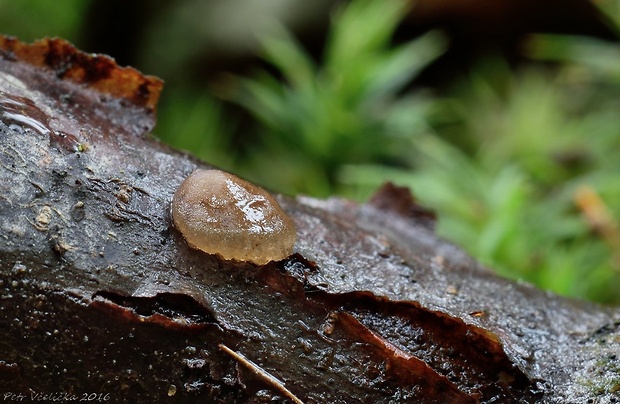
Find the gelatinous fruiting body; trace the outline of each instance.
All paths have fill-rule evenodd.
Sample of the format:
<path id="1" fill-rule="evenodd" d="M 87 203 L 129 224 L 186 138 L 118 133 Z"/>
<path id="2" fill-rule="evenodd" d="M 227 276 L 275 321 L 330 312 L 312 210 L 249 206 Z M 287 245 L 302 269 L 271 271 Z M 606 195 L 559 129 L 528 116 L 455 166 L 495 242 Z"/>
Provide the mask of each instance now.
<path id="1" fill-rule="evenodd" d="M 281 260 L 291 255 L 296 238 L 296 230 L 294 224 L 271 195 L 261 188 L 224 171 L 198 169 L 188 176 L 178 188 L 173 198 L 171 209 L 174 225 L 183 235 L 190 246 L 210 254 L 216 254 L 227 260 L 248 261 L 261 265 L 271 261 Z"/>

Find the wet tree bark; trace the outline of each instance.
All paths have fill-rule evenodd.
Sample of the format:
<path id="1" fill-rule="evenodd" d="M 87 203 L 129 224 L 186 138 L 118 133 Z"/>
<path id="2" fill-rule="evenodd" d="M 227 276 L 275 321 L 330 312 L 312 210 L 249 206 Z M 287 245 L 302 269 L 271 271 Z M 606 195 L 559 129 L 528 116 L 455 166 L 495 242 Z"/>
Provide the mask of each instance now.
<path id="1" fill-rule="evenodd" d="M 0 393 L 5 400 L 55 398 L 118 402 L 261 402 L 286 401 L 310 403 L 396 402 L 614 402 L 620 393 L 620 311 L 554 296 L 527 285 L 500 279 L 456 248 L 433 235 L 431 213 L 417 206 L 408 191 L 386 184 L 368 204 L 360 205 L 344 200 L 276 197 L 297 226 L 298 239 L 292 257 L 262 266 L 225 260 L 189 248 L 170 222 L 170 202 L 175 189 L 192 170 L 207 166 L 150 138 L 161 81 L 117 66 L 108 58 L 83 54 L 61 40 L 46 40 L 29 45 L 5 37 L 0 40 Z"/>

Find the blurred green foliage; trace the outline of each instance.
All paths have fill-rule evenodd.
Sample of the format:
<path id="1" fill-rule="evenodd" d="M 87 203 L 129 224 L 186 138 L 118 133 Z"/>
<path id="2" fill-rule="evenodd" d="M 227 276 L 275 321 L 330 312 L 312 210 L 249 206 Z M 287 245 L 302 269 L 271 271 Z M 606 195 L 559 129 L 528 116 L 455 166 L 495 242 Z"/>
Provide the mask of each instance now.
<path id="1" fill-rule="evenodd" d="M 427 92 L 406 91 L 405 85 L 443 50 L 443 38 L 432 34 L 395 47 L 389 40 L 405 9 L 403 0 L 357 0 L 335 12 L 325 52 L 320 62 L 314 61 L 285 29 L 275 27 L 262 40 L 263 57 L 278 71 L 261 71 L 251 78 L 228 77 L 224 90 L 212 95 L 206 85 L 166 89 L 167 95 L 160 104 L 157 134 L 168 143 L 187 150 L 208 161 L 283 193 L 322 196 L 335 194 L 364 201 L 384 180 L 410 187 L 422 203 L 438 211 L 438 234 L 451 240 L 505 276 L 526 280 L 559 293 L 611 304 L 620 304 L 620 75 L 620 47 L 586 38 L 545 36 L 531 37 L 526 50 L 536 62 L 513 72 L 501 59 L 485 59 L 471 74 L 440 97 Z M 75 42 L 85 2 L 79 1 L 71 13 L 42 1 L 28 0 L 53 18 L 33 17 L 35 22 L 21 27 L 16 23 L 33 14 L 21 2 L 0 1 L 0 22 L 4 31 L 28 40 L 45 35 L 61 35 Z M 238 134 L 248 127 L 225 113 L 232 103 L 254 118 L 253 133 L 240 139 Z M 620 22 L 620 3 L 610 2 L 605 6 L 611 17 Z"/>
<path id="2" fill-rule="evenodd" d="M 265 58 L 279 69 L 284 78 L 280 79 L 264 72 L 253 79 L 240 80 L 238 89 L 232 99 L 251 112 L 262 125 L 262 141 L 253 150 L 248 175 L 257 181 L 267 183 L 286 193 L 304 193 L 325 197 L 341 191 L 337 176 L 342 165 L 367 162 L 397 164 L 404 159 L 409 137 L 423 125 L 411 125 L 406 133 L 392 128 L 399 113 L 406 112 L 410 119 L 422 120 L 425 104 L 410 96 L 399 96 L 398 92 L 418 71 L 440 51 L 435 37 L 426 37 L 396 48 L 389 48 L 390 37 L 403 12 L 404 2 L 356 1 L 335 16 L 322 63 L 319 67 L 285 31 L 278 30 L 263 40 Z M 270 164 L 262 164 L 269 155 Z"/>
<path id="3" fill-rule="evenodd" d="M 81 25 L 81 19 L 88 4 L 89 0 L 66 0 L 62 7 L 56 2 L 44 0 L 30 0 L 22 1 L 0 0 L 0 33 L 16 35 L 23 41 L 30 41 L 47 36 L 56 36 L 71 40 L 77 38 Z"/>

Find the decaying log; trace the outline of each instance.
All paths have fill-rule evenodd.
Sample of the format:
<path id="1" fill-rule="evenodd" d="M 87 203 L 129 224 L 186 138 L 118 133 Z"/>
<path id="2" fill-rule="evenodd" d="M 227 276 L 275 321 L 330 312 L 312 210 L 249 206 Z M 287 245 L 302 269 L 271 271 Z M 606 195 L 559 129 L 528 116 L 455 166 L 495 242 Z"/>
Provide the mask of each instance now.
<path id="1" fill-rule="evenodd" d="M 163 83 L 129 68 L 119 68 L 107 57 L 83 54 L 62 40 L 45 40 L 29 44 L 3 37 L 0 46 L 0 393 L 5 400 L 71 398 L 116 402 L 302 402 L 306 403 L 399 402 L 614 402 L 620 395 L 620 310 L 567 299 L 497 277 L 451 244 L 438 239 L 431 230 L 432 214 L 418 206 L 405 190 L 388 185 L 369 203 L 360 205 L 344 200 L 276 197 L 297 226 L 298 239 L 292 257 L 262 266 L 219 259 L 188 247 L 180 234 L 170 225 L 170 200 L 184 178 L 203 163 L 159 143 L 148 134 L 154 128 L 156 101 Z"/>

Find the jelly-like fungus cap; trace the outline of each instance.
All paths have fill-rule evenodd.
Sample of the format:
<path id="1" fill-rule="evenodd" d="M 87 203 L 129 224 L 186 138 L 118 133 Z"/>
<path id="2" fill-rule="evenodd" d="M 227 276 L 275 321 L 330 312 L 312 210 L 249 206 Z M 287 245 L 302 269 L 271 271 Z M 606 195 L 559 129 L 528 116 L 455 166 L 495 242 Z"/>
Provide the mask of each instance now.
<path id="1" fill-rule="evenodd" d="M 261 265 L 273 261 L 281 260 L 291 255 L 296 239 L 295 225 L 273 197 L 263 189 L 228 173 L 218 170 L 197 169 L 184 180 L 173 197 L 171 210 L 174 225 L 183 235 L 190 246 L 210 254 L 216 254 L 227 260 L 248 261 Z"/>

